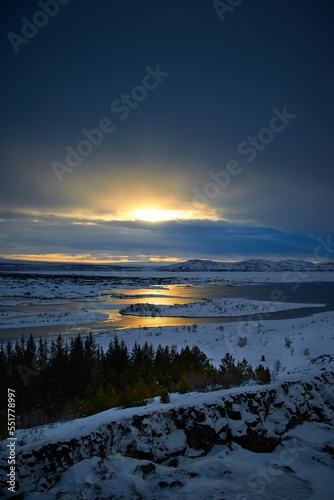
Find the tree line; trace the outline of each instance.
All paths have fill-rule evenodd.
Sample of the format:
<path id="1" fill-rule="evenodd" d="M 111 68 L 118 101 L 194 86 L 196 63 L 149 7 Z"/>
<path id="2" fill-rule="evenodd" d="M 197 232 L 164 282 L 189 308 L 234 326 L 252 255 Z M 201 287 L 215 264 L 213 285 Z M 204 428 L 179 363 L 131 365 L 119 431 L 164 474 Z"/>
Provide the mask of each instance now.
<path id="1" fill-rule="evenodd" d="M 111 340 L 106 351 L 96 344 L 94 337 L 91 333 L 86 339 L 79 335 L 69 341 L 65 340 L 60 336 L 50 342 L 41 338 L 37 343 L 32 335 L 27 339 L 23 336 L 19 342 L 0 344 L 0 375 L 1 379 L 0 396 L 1 407 L 0 414 L 1 433 L 6 437 L 7 413 L 7 388 L 14 389 L 16 393 L 16 405 L 17 427 L 29 427 L 79 417 L 87 416 L 115 406 L 126 407 L 145 404 L 153 397 L 160 396 L 162 402 L 169 402 L 169 392 L 185 393 L 194 390 L 211 390 L 239 385 L 251 379 L 261 384 L 270 383 L 270 371 L 261 364 L 254 370 L 245 358 L 237 364 L 231 354 L 227 353 L 218 368 L 214 367 L 207 356 L 196 346 L 185 346 L 179 351 L 173 347 L 159 345 L 155 350 L 151 344 L 146 343 L 142 345 L 135 343 L 131 350 L 116 336 Z"/>

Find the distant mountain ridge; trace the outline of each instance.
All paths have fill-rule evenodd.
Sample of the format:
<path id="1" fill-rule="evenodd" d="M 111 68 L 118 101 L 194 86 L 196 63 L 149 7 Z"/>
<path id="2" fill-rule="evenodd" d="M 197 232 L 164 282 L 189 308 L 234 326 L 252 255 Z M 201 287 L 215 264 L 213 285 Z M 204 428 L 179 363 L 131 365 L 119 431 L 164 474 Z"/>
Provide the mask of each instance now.
<path id="1" fill-rule="evenodd" d="M 113 272 L 126 270 L 127 271 L 140 271 L 149 268 L 153 271 L 188 272 L 210 272 L 214 271 L 219 272 L 237 271 L 244 272 L 268 272 L 327 271 L 334 271 L 334 262 L 315 263 L 308 261 L 288 259 L 286 260 L 273 261 L 268 259 L 250 259 L 237 262 L 223 262 L 204 259 L 192 259 L 184 262 L 174 263 L 159 266 L 151 262 L 106 263 L 62 262 L 55 262 L 6 259 L 0 257 L 0 272 L 41 272 L 45 271 L 52 272 L 92 272 L 96 271 Z"/>
<path id="2" fill-rule="evenodd" d="M 252 259 L 236 262 L 221 262 L 209 260 L 196 259 L 192 259 L 181 263 L 173 264 L 157 267 L 156 270 L 160 271 L 183 272 L 194 272 L 217 271 L 221 272 L 236 271 L 246 272 L 250 271 L 255 272 L 276 272 L 299 271 L 334 271 L 334 262 L 328 262 L 316 264 L 308 261 L 294 260 L 285 260 L 275 261 L 264 259 Z"/>

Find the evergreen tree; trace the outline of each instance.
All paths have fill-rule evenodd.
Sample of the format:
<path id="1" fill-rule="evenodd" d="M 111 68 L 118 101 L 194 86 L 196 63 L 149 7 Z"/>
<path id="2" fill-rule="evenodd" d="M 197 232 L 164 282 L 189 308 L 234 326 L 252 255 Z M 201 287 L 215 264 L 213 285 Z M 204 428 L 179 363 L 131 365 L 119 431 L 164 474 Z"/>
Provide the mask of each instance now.
<path id="1" fill-rule="evenodd" d="M 255 377 L 258 383 L 261 384 L 269 384 L 271 380 L 271 377 L 269 369 L 264 367 L 261 363 L 255 370 Z"/>
<path id="2" fill-rule="evenodd" d="M 127 387 L 124 393 L 120 395 L 120 401 L 122 405 L 126 407 L 129 406 L 138 406 L 147 404 L 148 401 L 151 396 L 149 389 L 142 378 L 143 377 L 139 377 L 133 385 Z"/>
<path id="3" fill-rule="evenodd" d="M 81 398 L 85 397 L 86 387 L 86 382 L 89 375 L 86 371 L 84 351 L 84 347 L 82 339 L 80 335 L 71 340 L 69 352 L 69 366 L 70 388 L 70 395 L 77 395 Z"/>
<path id="4" fill-rule="evenodd" d="M 175 347 L 159 346 L 155 351 L 152 345 L 146 342 L 143 346 L 135 343 L 130 355 L 126 343 L 115 336 L 105 352 L 95 344 L 95 337 L 91 334 L 83 340 L 79 334 L 68 343 L 60 336 L 50 342 L 42 339 L 36 344 L 32 335 L 26 340 L 23 335 L 20 341 L 0 345 L 0 374 L 2 382 L 0 390 L 1 408 L 6 409 L 7 385 L 15 390 L 17 398 L 16 414 L 23 425 L 36 425 L 64 418 L 88 415 L 119 405 L 127 406 L 145 404 L 151 397 L 158 396 L 165 402 L 169 402 L 169 392 L 177 390 L 181 393 L 206 387 L 216 380 L 227 387 L 240 384 L 255 376 L 258 383 L 270 383 L 269 369 L 259 365 L 254 372 L 245 358 L 236 364 L 231 354 L 227 353 L 221 361 L 219 370 L 215 369 L 205 354 L 196 346 L 190 348 L 186 346 L 178 353 Z M 0 426 L 4 416 L 0 413 Z"/>
<path id="5" fill-rule="evenodd" d="M 189 383 L 185 375 L 183 375 L 179 382 L 178 386 L 178 390 L 180 394 L 184 394 L 190 391 L 190 387 Z"/>
<path id="6" fill-rule="evenodd" d="M 221 359 L 221 363 L 219 366 L 220 371 L 223 373 L 227 372 L 225 371 L 230 371 L 234 369 L 235 367 L 235 360 L 230 353 L 226 353 L 224 358 Z"/>
<path id="7" fill-rule="evenodd" d="M 244 357 L 243 360 L 238 362 L 236 366 L 236 370 L 238 375 L 240 376 L 241 382 L 245 382 L 250 380 L 255 377 L 254 376 L 254 372 L 251 365 L 250 364 Z"/>
<path id="8" fill-rule="evenodd" d="M 176 382 L 175 377 L 175 372 L 173 369 L 173 358 L 171 354 L 168 346 L 162 347 L 160 344 L 157 349 L 155 354 L 154 365 L 154 369 L 156 376 L 157 383 L 161 386 L 166 387 L 170 390 Z"/>
<path id="9" fill-rule="evenodd" d="M 220 374 L 223 385 L 227 387 L 240 385 L 242 379 L 240 374 L 235 364 L 235 360 L 230 353 L 226 353 L 225 358 L 221 359 L 221 363 L 219 367 L 220 371 Z"/>

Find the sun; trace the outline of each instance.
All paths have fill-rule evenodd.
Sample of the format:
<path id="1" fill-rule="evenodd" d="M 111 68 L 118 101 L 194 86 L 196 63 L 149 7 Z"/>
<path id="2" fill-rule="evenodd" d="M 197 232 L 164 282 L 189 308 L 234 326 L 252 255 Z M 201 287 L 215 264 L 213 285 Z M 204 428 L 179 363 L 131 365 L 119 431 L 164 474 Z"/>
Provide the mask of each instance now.
<path id="1" fill-rule="evenodd" d="M 144 209 L 138 209 L 133 212 L 133 215 L 136 220 L 151 222 L 159 222 L 173 220 L 183 218 L 181 211 L 173 210 L 167 210 L 151 208 L 146 208 Z"/>

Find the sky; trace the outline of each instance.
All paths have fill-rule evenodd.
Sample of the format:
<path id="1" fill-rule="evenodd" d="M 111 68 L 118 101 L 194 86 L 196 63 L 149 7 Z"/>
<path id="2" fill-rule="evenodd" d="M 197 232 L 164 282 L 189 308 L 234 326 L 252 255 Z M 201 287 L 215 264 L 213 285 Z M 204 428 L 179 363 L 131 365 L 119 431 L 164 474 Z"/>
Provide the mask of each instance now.
<path id="1" fill-rule="evenodd" d="M 0 257 L 92 262 L 173 261 L 195 258 L 238 260 L 250 258 L 334 260 L 333 187 L 334 87 L 333 50 L 334 46 L 333 23 L 334 6 L 330 3 L 307 0 L 175 0 L 163 1 L 22 0 L 2 0 L 0 8 L 1 113 L 0 128 Z M 320 241 L 324 251 L 317 251 Z"/>

